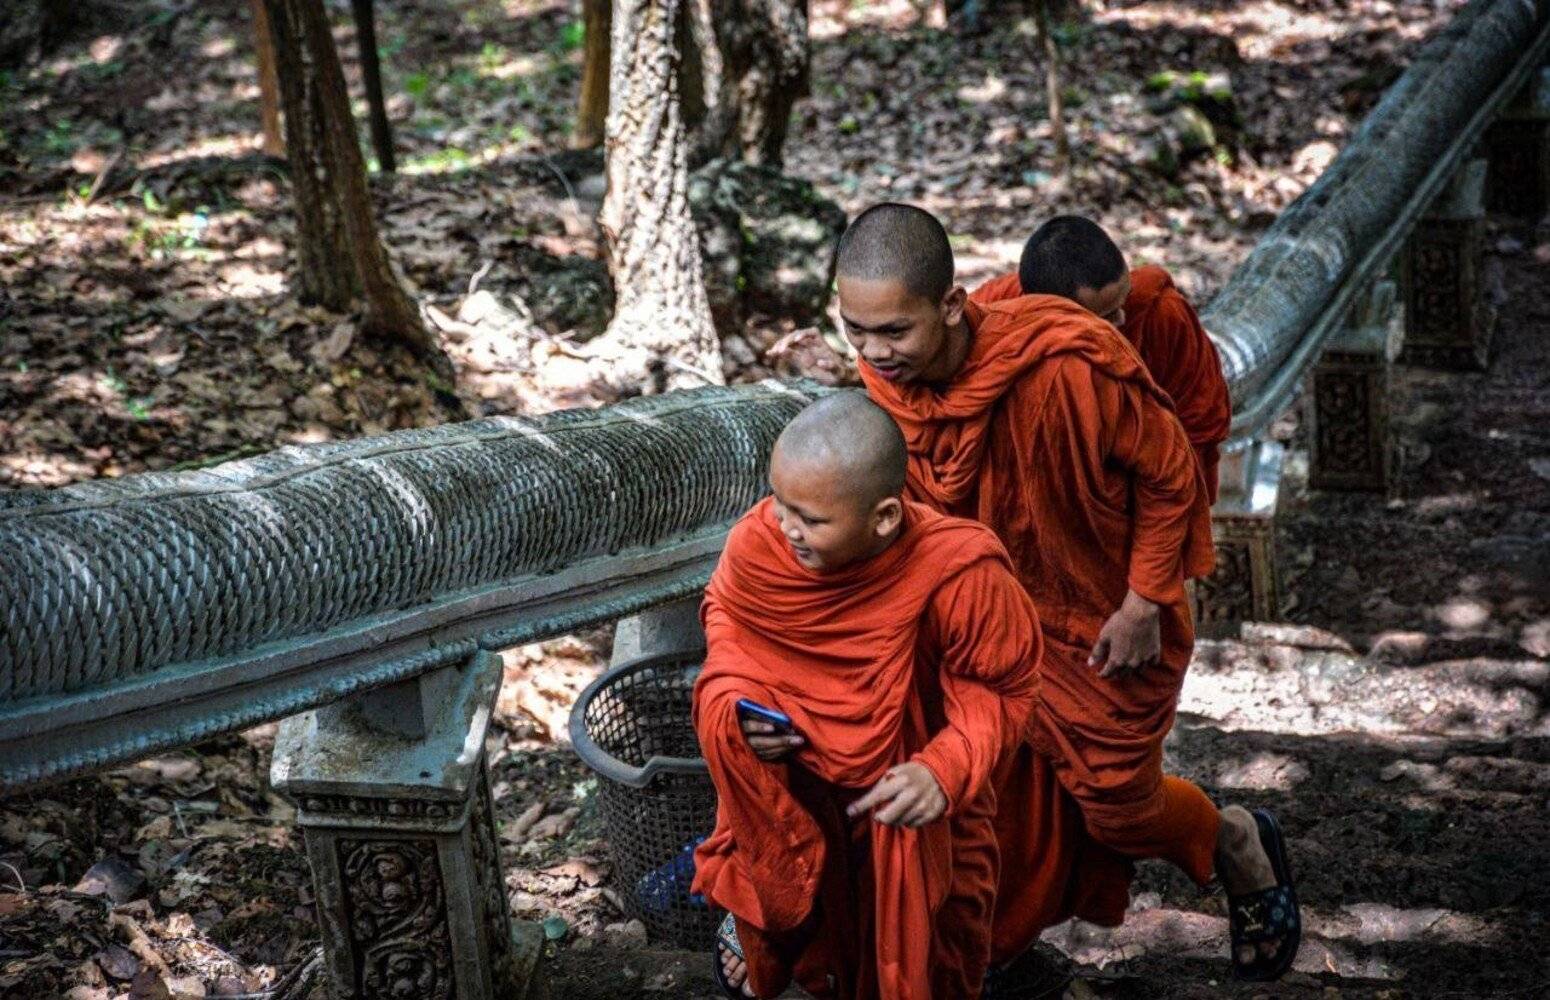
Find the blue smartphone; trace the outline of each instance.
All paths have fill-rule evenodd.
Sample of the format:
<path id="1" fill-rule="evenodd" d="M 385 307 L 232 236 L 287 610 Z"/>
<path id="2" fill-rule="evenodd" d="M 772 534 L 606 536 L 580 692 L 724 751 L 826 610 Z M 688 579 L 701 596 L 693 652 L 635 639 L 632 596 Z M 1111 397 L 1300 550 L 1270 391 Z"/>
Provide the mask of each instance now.
<path id="1" fill-rule="evenodd" d="M 795 727 L 790 717 L 786 714 L 748 699 L 744 698 L 737 701 L 736 708 L 739 719 L 768 722 L 776 726 L 778 735 L 788 735 L 795 732 Z"/>

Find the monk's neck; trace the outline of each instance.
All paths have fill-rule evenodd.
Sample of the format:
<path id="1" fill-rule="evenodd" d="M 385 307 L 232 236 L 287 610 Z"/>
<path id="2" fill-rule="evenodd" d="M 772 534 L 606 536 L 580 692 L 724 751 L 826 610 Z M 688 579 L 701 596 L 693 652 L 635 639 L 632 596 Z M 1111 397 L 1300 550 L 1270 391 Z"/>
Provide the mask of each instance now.
<path id="1" fill-rule="evenodd" d="M 872 548 L 864 554 L 852 561 L 835 568 L 832 572 L 848 571 L 874 561 L 879 558 L 898 542 L 905 532 L 905 526 L 902 522 L 899 526 L 887 536 L 878 539 Z"/>
<path id="2" fill-rule="evenodd" d="M 973 330 L 966 317 L 961 317 L 957 323 L 946 330 L 946 341 L 939 365 L 934 366 L 931 374 L 922 380 L 928 384 L 939 389 L 945 387 L 953 381 L 967 360 L 973 340 Z"/>

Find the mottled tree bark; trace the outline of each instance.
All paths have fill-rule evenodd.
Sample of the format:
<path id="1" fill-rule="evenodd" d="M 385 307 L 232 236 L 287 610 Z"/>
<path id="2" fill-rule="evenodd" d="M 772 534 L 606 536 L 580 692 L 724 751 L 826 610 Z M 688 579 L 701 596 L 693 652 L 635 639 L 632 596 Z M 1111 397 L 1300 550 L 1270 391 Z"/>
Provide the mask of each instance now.
<path id="1" fill-rule="evenodd" d="M 610 263 L 617 295 L 615 315 L 606 333 L 595 344 L 600 356 L 616 360 L 613 382 L 647 392 L 722 380 L 720 353 L 704 287 L 698 237 L 688 203 L 688 143 L 680 105 L 677 52 L 674 45 L 682 0 L 615 0 L 612 25 L 611 104 L 607 118 L 607 192 L 599 220 L 610 246 Z"/>
<path id="2" fill-rule="evenodd" d="M 264 0 L 272 29 L 284 112 L 286 144 L 297 214 L 298 279 L 302 299 L 342 311 L 353 308 L 358 297 L 363 307 L 362 330 L 370 335 L 402 343 L 426 361 L 441 378 L 451 381 L 452 367 L 394 273 L 378 232 L 344 77 L 322 0 Z"/>
<path id="3" fill-rule="evenodd" d="M 273 156 L 285 156 L 285 147 L 281 129 L 279 88 L 273 39 L 264 0 L 249 0 L 253 22 L 256 64 L 260 93 L 260 105 L 264 152 Z"/>
<path id="4" fill-rule="evenodd" d="M 680 78 L 681 93 L 695 120 L 693 161 L 697 163 L 718 156 L 740 157 L 750 162 L 780 167 L 793 104 L 808 93 L 809 75 L 807 0 L 683 0 L 692 50 L 681 63 L 681 70 L 694 78 Z M 607 81 L 599 70 L 601 55 L 594 53 L 589 44 L 583 75 L 581 104 L 574 143 L 583 147 L 596 144 L 595 131 L 607 107 Z M 585 0 L 588 38 L 593 38 L 593 16 L 608 17 L 607 0 Z"/>
<path id="5" fill-rule="evenodd" d="M 609 104 L 611 0 L 583 0 L 584 58 L 577 122 L 572 137 L 572 145 L 583 150 L 603 143 Z"/>
<path id="6" fill-rule="evenodd" d="M 808 91 L 809 58 L 807 0 L 690 0 L 692 34 L 699 52 L 706 108 L 697 137 L 697 156 L 706 159 L 716 155 L 738 156 L 749 162 L 780 167 L 792 108 Z"/>
<path id="7" fill-rule="evenodd" d="M 736 82 L 738 141 L 744 160 L 777 168 L 782 164 L 784 144 L 794 103 L 807 94 L 809 83 L 808 17 L 806 0 L 739 0 L 743 16 L 724 19 L 730 30 L 738 36 L 722 42 L 730 73 Z"/>

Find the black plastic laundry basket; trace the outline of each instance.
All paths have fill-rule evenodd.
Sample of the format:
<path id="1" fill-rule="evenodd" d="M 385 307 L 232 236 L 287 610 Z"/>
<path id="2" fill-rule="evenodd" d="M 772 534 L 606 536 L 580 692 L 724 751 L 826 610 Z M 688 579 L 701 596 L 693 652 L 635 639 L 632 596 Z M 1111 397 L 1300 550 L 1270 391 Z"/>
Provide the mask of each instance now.
<path id="1" fill-rule="evenodd" d="M 582 760 L 600 776 L 598 797 L 616 870 L 617 888 L 630 914 L 643 920 L 652 939 L 695 950 L 711 947 L 719 915 L 689 889 L 694 875 L 693 849 L 714 827 L 716 798 L 691 722 L 692 690 L 704 653 L 681 653 L 637 659 L 609 670 L 584 691 L 573 708 L 568 727 L 572 742 Z"/>

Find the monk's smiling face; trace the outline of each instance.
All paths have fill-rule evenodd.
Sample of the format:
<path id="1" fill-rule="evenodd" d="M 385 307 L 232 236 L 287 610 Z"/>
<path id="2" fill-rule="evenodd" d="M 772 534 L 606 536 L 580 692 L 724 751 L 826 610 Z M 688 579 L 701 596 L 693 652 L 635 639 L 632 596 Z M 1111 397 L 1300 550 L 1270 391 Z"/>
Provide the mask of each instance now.
<path id="1" fill-rule="evenodd" d="M 774 496 L 774 513 L 795 557 L 803 566 L 820 573 L 836 571 L 880 553 L 896 536 L 902 521 L 902 503 L 896 495 L 869 502 L 876 491 L 857 481 L 854 469 L 847 469 L 845 463 L 824 457 L 790 453 L 795 450 L 777 445 L 771 460 L 770 482 Z"/>
<path id="2" fill-rule="evenodd" d="M 840 274 L 837 284 L 840 306 L 846 337 L 862 358 L 880 377 L 898 384 L 942 384 L 950 380 L 967 355 L 968 334 L 962 317 L 967 293 L 962 286 L 952 286 L 939 302 L 912 292 L 903 280 L 868 278 Z"/>

